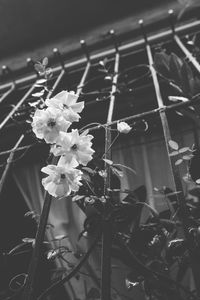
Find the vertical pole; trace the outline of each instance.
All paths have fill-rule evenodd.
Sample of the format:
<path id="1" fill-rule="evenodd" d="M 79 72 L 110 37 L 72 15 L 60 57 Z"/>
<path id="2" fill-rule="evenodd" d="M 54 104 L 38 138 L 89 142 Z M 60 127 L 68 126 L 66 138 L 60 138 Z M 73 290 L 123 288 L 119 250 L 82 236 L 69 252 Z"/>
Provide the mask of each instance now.
<path id="1" fill-rule="evenodd" d="M 164 109 L 164 104 L 162 98 L 158 80 L 157 74 L 153 66 L 153 58 L 150 46 L 148 42 L 146 34 L 143 25 L 143 19 L 138 22 L 142 29 L 145 41 L 146 46 L 146 50 L 149 62 L 149 65 L 156 95 L 158 106 L 160 109 L 160 115 L 164 136 L 166 146 L 168 155 L 172 178 L 175 186 L 175 190 L 181 192 L 177 194 L 177 200 L 179 204 L 180 212 L 181 219 L 184 233 L 187 244 L 190 257 L 191 266 L 198 295 L 200 296 L 200 270 L 197 258 L 195 252 L 194 254 L 194 249 L 193 242 L 189 233 L 189 229 L 190 223 L 188 217 L 186 202 L 185 202 L 183 190 L 181 182 L 179 175 L 178 170 L 175 165 L 175 159 L 169 155 L 169 140 L 171 140 L 171 136 L 168 122 L 166 114 Z"/>
<path id="2" fill-rule="evenodd" d="M 53 85 L 52 89 L 48 92 L 47 97 L 48 98 L 50 98 L 55 91 L 59 84 L 66 72 L 65 66 L 64 65 L 64 61 L 63 61 L 60 53 L 58 49 L 56 48 L 54 48 L 53 51 L 54 54 L 58 59 L 60 63 L 62 68 L 61 71 Z"/>
<path id="3" fill-rule="evenodd" d="M 110 221 L 106 217 L 106 209 L 107 207 L 105 203 L 105 208 L 103 221 L 102 242 L 101 266 L 101 300 L 111 300 L 111 258 L 112 236 L 112 225 Z M 111 96 L 109 106 L 107 120 L 107 124 L 105 132 L 105 158 L 111 159 L 111 151 L 110 147 L 112 140 L 111 131 L 109 125 L 112 121 L 115 102 L 115 93 L 117 89 L 117 85 L 119 69 L 119 61 L 120 57 L 117 44 L 113 29 L 110 33 L 114 41 L 115 48 L 116 50 L 114 68 L 114 74 L 112 82 Z M 104 193 L 106 196 L 108 188 L 110 188 L 110 170 L 109 166 L 105 166 L 107 175 L 105 179 L 104 189 Z"/>
<path id="4" fill-rule="evenodd" d="M 32 255 L 30 264 L 29 266 L 27 279 L 24 288 L 22 296 L 22 300 L 35 300 L 36 298 L 37 293 L 36 286 L 36 277 L 39 266 L 39 264 L 41 256 L 41 248 L 44 238 L 45 234 L 46 226 L 48 219 L 51 204 L 52 198 L 53 197 L 46 193 L 43 206 L 39 224 L 36 236 L 35 244 Z M 85 71 L 81 79 L 81 83 L 83 87 L 83 85 L 87 77 L 88 71 L 89 73 L 89 67 L 86 75 Z M 61 76 L 62 71 L 59 75 Z"/>
<path id="5" fill-rule="evenodd" d="M 61 71 L 54 84 L 52 88 L 53 89 L 49 91 L 47 95 L 47 98 L 50 98 L 57 87 L 62 79 L 65 73 L 65 70 L 61 70 Z"/>
<path id="6" fill-rule="evenodd" d="M 89 60 L 86 65 L 86 67 L 83 74 L 82 78 L 77 88 L 76 94 L 79 95 L 80 95 L 84 86 L 84 84 L 88 75 L 91 65 L 91 63 Z"/>
<path id="7" fill-rule="evenodd" d="M 85 54 L 87 59 L 87 63 L 83 74 L 79 84 L 77 87 L 77 89 L 76 94 L 79 96 L 80 95 L 82 91 L 86 80 L 90 70 L 91 64 L 90 56 L 89 53 L 86 42 L 83 40 L 81 40 L 80 43 L 83 50 Z"/>

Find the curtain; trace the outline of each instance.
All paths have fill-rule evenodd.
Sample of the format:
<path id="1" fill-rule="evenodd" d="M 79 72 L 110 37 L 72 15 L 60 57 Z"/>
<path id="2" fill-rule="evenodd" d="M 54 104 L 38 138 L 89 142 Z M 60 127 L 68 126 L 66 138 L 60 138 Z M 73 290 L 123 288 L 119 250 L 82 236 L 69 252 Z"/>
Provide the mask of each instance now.
<path id="1" fill-rule="evenodd" d="M 154 190 L 155 187 L 160 188 L 164 185 L 174 189 L 170 171 L 166 149 L 163 137 L 154 135 L 149 137 L 141 137 L 136 139 L 131 136 L 119 143 L 113 148 L 112 159 L 116 163 L 130 167 L 135 171 L 135 174 L 129 170 L 122 167 L 123 175 L 120 179 L 122 189 L 129 189 L 133 190 L 141 185 L 145 185 L 147 190 L 147 199 L 151 205 L 160 211 L 165 210 L 167 207 L 162 195 L 155 195 Z M 66 258 L 73 266 L 78 262 L 74 254 L 86 252 L 89 242 L 85 237 L 78 241 L 78 237 L 83 228 L 83 223 L 85 219 L 85 215 L 70 198 L 57 201 L 52 201 L 51 212 L 50 210 L 49 221 L 55 228 L 48 231 L 47 237 L 50 242 L 56 235 L 65 235 L 68 237 L 63 240 L 63 245 L 68 247 L 73 250 L 73 253 L 67 254 Z M 35 164 L 20 167 L 13 170 L 13 175 L 17 185 L 23 196 L 30 210 L 40 213 L 44 198 L 44 192 L 41 183 L 41 166 Z M 78 299 L 85 300 L 88 290 L 93 287 L 99 287 L 100 275 L 100 254 L 97 249 L 86 263 L 79 278 L 74 278 L 65 286 L 71 299 Z M 129 297 L 134 297 L 139 300 L 144 300 L 144 295 L 140 288 L 136 288 L 131 292 L 127 291 L 125 284 L 125 279 L 128 272 L 128 268 L 118 261 L 114 259 L 112 261 L 112 292 L 115 298 L 123 300 Z M 190 131 L 178 135 L 173 138 L 180 143 L 180 146 L 191 146 L 193 138 L 193 133 Z M 56 260 L 57 267 L 61 268 L 65 268 L 70 272 L 70 266 L 61 260 Z M 180 172 L 183 175 L 186 170 L 183 166 Z M 144 210 L 143 214 L 147 216 L 149 212 Z M 57 247 L 55 241 L 50 247 Z"/>

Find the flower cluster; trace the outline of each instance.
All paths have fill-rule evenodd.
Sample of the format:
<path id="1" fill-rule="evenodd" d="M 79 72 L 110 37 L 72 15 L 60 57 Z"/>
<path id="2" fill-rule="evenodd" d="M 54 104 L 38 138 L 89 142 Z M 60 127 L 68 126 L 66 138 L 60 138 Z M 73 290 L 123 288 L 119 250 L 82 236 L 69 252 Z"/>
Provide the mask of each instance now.
<path id="1" fill-rule="evenodd" d="M 33 131 L 37 138 L 46 140 L 44 142 L 51 144 L 51 152 L 56 156 L 60 157 L 58 161 L 57 165 L 49 165 L 42 168 L 42 172 L 48 175 L 46 178 L 43 178 L 42 183 L 44 187 L 48 192 L 50 194 L 55 197 L 63 197 L 71 194 L 69 193 L 78 191 L 81 184 L 82 174 L 81 170 L 78 169 L 79 165 L 86 166 L 91 159 L 94 152 L 91 141 L 93 136 L 88 134 L 85 130 L 81 135 L 77 129 L 69 131 L 68 130 L 73 122 L 78 122 L 80 118 L 79 112 L 80 114 L 84 107 L 84 102 L 77 102 L 78 96 L 72 92 L 63 91 L 51 98 L 45 100 L 46 109 L 37 109 L 33 117 L 32 125 Z"/>

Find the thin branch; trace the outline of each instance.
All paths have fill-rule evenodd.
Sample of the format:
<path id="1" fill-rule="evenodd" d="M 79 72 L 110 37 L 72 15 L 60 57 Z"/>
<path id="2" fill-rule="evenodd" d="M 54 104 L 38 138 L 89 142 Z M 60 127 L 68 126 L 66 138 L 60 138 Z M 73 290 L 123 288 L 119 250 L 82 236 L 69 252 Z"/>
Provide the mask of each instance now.
<path id="1" fill-rule="evenodd" d="M 60 280 L 53 284 L 42 293 L 37 299 L 37 300 L 41 300 L 45 298 L 44 297 L 49 295 L 50 293 L 56 289 L 60 288 L 63 284 L 67 282 L 78 273 L 81 268 L 85 262 L 89 257 L 91 253 L 95 247 L 96 246 L 101 234 L 101 230 L 100 230 L 93 242 L 92 244 L 86 253 L 81 259 L 79 262 L 69 274 Z"/>

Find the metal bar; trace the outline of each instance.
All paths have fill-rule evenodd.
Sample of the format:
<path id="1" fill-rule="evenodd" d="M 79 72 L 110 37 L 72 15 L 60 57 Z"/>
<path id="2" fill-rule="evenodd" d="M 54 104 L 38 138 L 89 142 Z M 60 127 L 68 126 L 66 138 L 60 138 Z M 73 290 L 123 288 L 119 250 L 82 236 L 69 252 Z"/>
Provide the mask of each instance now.
<path id="1" fill-rule="evenodd" d="M 1 194 L 5 180 L 9 170 L 11 164 L 16 150 L 22 141 L 24 137 L 24 135 L 23 133 L 17 141 L 15 145 L 11 150 L 9 156 L 7 160 L 7 163 L 2 175 L 0 182 L 0 194 Z"/>
<path id="2" fill-rule="evenodd" d="M 200 74 L 200 65 L 196 59 L 185 46 L 180 39 L 175 33 L 173 38 L 179 47 L 188 59 L 193 65 Z"/>
<path id="3" fill-rule="evenodd" d="M 59 75 L 54 83 L 54 84 L 51 90 L 48 92 L 47 97 L 48 98 L 50 98 L 54 92 L 55 90 L 58 86 L 60 82 L 65 74 L 65 70 L 63 69 L 62 69 Z"/>
<path id="4" fill-rule="evenodd" d="M 35 286 L 36 288 L 36 276 L 38 271 L 40 258 L 41 254 L 41 246 L 43 242 L 48 218 L 51 205 L 52 197 L 47 192 L 46 194 L 43 206 L 39 224 L 36 236 L 35 245 L 34 249 L 33 250 L 31 261 L 29 266 L 27 279 L 25 285 L 22 296 L 22 300 L 35 300 L 36 294 L 37 292 Z M 83 85 L 89 71 L 90 70 L 86 67 L 88 70 L 87 75 L 85 71 L 80 81 L 82 85 Z M 55 163 L 54 158 L 52 163 Z"/>
<path id="5" fill-rule="evenodd" d="M 1 96 L 0 100 L 0 104 L 15 90 L 16 86 L 14 83 L 13 83 L 10 88 L 11 89 L 9 89 Z"/>
<path id="6" fill-rule="evenodd" d="M 166 106 L 164 106 L 160 108 L 158 108 L 141 113 L 134 115 L 122 118 L 111 122 L 112 123 L 107 124 L 107 123 L 100 125 L 93 126 L 88 129 L 90 131 L 101 129 L 107 125 L 115 125 L 119 122 L 124 121 L 130 121 L 138 119 L 141 119 L 146 117 L 151 116 L 160 112 L 160 110 L 165 111 L 165 112 L 181 108 L 187 107 L 196 103 L 200 101 L 200 94 L 199 97 L 195 99 L 187 101 L 188 102 L 182 102 Z"/>
<path id="7" fill-rule="evenodd" d="M 163 130 L 165 142 L 168 155 L 169 162 L 173 180 L 174 184 L 175 187 L 177 191 L 182 191 L 182 186 L 179 177 L 175 168 L 174 167 L 173 159 L 174 158 L 169 155 L 169 140 L 171 140 L 171 136 L 168 122 L 164 108 L 164 105 L 163 100 L 161 94 L 157 73 L 153 65 L 153 58 L 151 48 L 148 41 L 145 33 L 143 27 L 143 20 L 140 20 L 139 23 L 142 27 L 145 41 L 145 45 L 148 59 L 149 63 L 150 70 L 152 77 L 153 82 L 157 101 L 158 106 Z"/>
<path id="8" fill-rule="evenodd" d="M 152 78 L 154 85 L 158 106 L 160 108 L 160 115 L 164 136 L 169 162 L 170 167 L 173 181 L 175 186 L 175 191 L 181 192 L 176 195 L 179 205 L 180 212 L 180 216 L 186 241 L 189 253 L 190 263 L 191 261 L 191 267 L 195 283 L 196 289 L 198 296 L 200 295 L 200 269 L 196 259 L 196 255 L 194 252 L 194 247 L 193 242 L 189 233 L 189 227 L 190 223 L 188 217 L 186 202 L 184 198 L 184 194 L 178 170 L 175 165 L 175 159 L 169 155 L 169 140 L 171 140 L 171 136 L 168 122 L 165 111 L 162 108 L 164 104 L 162 98 L 159 85 L 157 74 L 153 66 L 153 58 L 150 46 L 149 46 L 147 38 L 143 31 L 146 44 L 146 50 L 149 62 Z M 143 29 L 143 22 L 141 19 L 140 24 Z"/>
<path id="9" fill-rule="evenodd" d="M 104 124 L 90 127 L 88 130 L 91 131 L 98 130 L 104 127 L 106 127 L 106 125 L 116 125 L 118 122 L 135 120 L 140 119 L 157 114 L 162 110 L 167 112 L 173 110 L 186 107 L 192 104 L 193 105 L 198 102 L 199 102 L 200 98 L 196 98 L 196 99 L 185 102 L 182 102 L 174 104 L 168 106 L 164 106 L 161 108 L 157 108 L 149 111 L 134 115 L 126 117 L 113 121 L 112 122 L 108 124 Z M 36 143 L 21 147 L 19 147 L 14 151 L 20 151 L 36 145 Z M 2 156 L 8 154 L 13 150 L 11 149 L 9 150 L 8 150 L 0 152 L 0 156 Z"/>
<path id="10" fill-rule="evenodd" d="M 37 144 L 30 144 L 32 145 L 21 146 L 23 147 L 19 147 L 16 149 L 14 151 L 12 147 L 12 149 L 0 152 L 0 156 L 6 155 L 13 151 L 13 152 L 17 152 L 20 151 L 25 150 L 30 147 L 35 145 Z"/>
<path id="11" fill-rule="evenodd" d="M 86 65 L 86 67 L 84 71 L 83 75 L 79 84 L 77 88 L 76 93 L 78 95 L 80 95 L 84 86 L 87 76 L 88 76 L 91 65 L 91 63 L 89 60 Z"/>
<path id="12" fill-rule="evenodd" d="M 0 125 L 0 130 L 2 129 L 14 114 L 19 108 L 27 99 L 31 93 L 32 93 L 35 88 L 35 82 L 22 98 L 10 112 L 2 122 Z"/>
<path id="13" fill-rule="evenodd" d="M 183 35 L 187 33 L 198 31 L 200 28 L 200 21 L 198 20 L 182 25 L 181 25 L 176 28 L 176 32 L 180 34 L 178 35 Z M 171 31 L 172 30 L 168 29 L 167 30 L 159 32 L 160 33 L 152 34 L 148 39 L 149 43 L 159 43 L 166 40 L 171 38 Z M 126 52 L 140 48 L 145 45 L 144 44 L 144 39 L 140 39 L 135 41 L 124 44 L 118 47 L 121 54 Z M 102 59 L 108 56 L 116 54 L 115 53 L 115 49 L 111 48 L 111 49 L 101 51 L 96 54 L 92 54 L 90 58 L 91 62 Z M 73 68 L 76 67 L 82 66 L 87 62 L 87 58 L 85 57 L 80 59 L 79 59 L 66 63 L 65 66 L 68 70 Z M 36 73 L 32 75 L 26 76 L 20 79 L 16 80 L 16 85 L 21 85 L 26 84 L 33 81 L 37 79 Z M 11 81 L 10 83 L 7 83 L 0 86 L 0 91 L 8 88 L 12 85 Z M 52 68 L 54 73 L 58 73 L 63 68 L 60 66 L 59 66 Z"/>
<path id="14" fill-rule="evenodd" d="M 114 106 L 115 104 L 115 94 L 117 90 L 118 70 L 119 72 L 119 60 L 120 58 L 119 53 L 116 53 L 115 60 L 115 64 L 113 80 L 112 85 L 111 97 L 109 107 L 108 115 L 107 119 L 107 123 L 108 123 L 112 122 Z"/>
<path id="15" fill-rule="evenodd" d="M 112 237 L 112 225 L 111 221 L 107 217 L 106 211 L 107 207 L 106 203 L 104 209 L 103 224 L 102 240 L 101 261 L 101 300 L 111 300 L 111 259 Z M 112 80 L 112 84 L 111 95 L 109 106 L 107 118 L 107 124 L 111 123 L 112 121 L 115 102 L 115 93 L 117 89 L 117 84 L 119 71 L 119 67 L 120 55 L 117 46 L 115 42 L 115 49 L 116 53 L 115 56 L 114 71 L 114 75 Z M 105 158 L 111 159 L 111 146 L 112 140 L 111 131 L 108 125 L 105 130 Z M 107 195 L 107 192 L 110 187 L 111 178 L 110 169 L 106 163 L 105 167 L 107 175 L 105 179 L 104 186 L 104 194 Z M 113 38 L 115 38 L 114 31 L 111 31 Z"/>
<path id="16" fill-rule="evenodd" d="M 167 106 L 163 106 L 162 108 L 158 108 L 134 115 L 126 117 L 113 121 L 112 122 L 108 124 L 106 123 L 101 125 L 93 126 L 88 129 L 89 131 L 93 131 L 98 130 L 104 127 L 105 129 L 106 125 L 115 125 L 119 122 L 126 121 L 130 121 L 139 119 L 143 119 L 150 116 L 158 114 L 160 111 L 161 110 L 165 111 L 165 112 L 173 110 L 190 106 L 191 104 L 193 105 L 198 102 L 199 102 L 200 98 L 200 95 L 199 98 L 185 102 L 182 102 L 174 104 Z M 35 142 L 34 144 L 26 145 L 28 146 L 18 147 L 15 151 L 15 152 L 23 150 L 33 146 L 37 145 Z M 9 150 L 8 150 L 0 152 L 0 156 L 2 156 L 8 154 L 13 150 L 11 149 Z"/>

